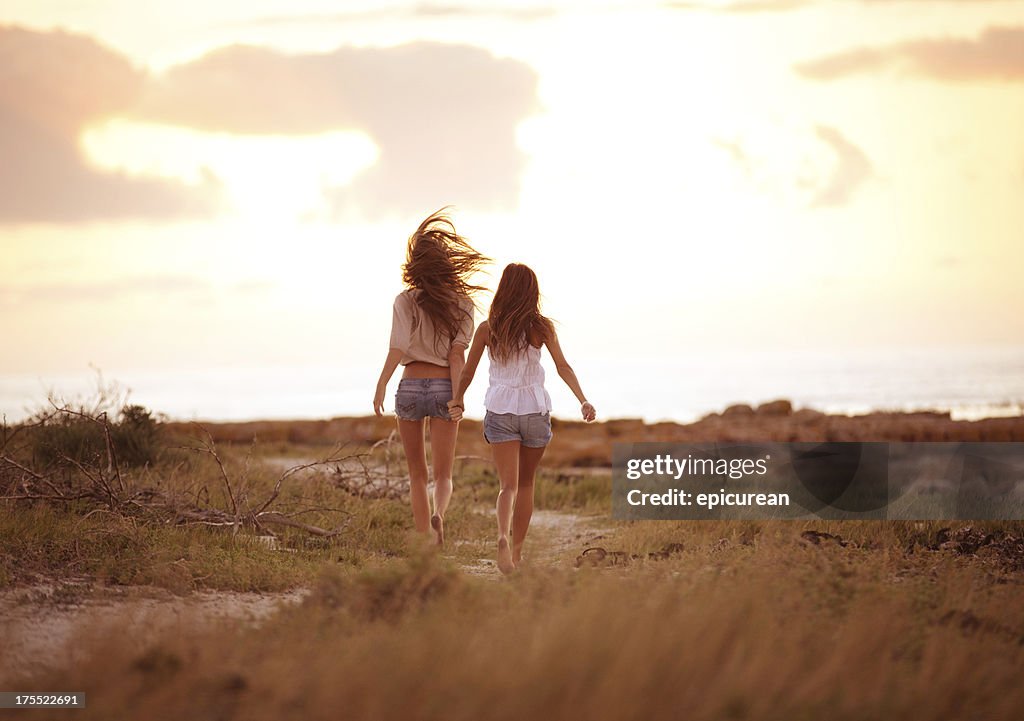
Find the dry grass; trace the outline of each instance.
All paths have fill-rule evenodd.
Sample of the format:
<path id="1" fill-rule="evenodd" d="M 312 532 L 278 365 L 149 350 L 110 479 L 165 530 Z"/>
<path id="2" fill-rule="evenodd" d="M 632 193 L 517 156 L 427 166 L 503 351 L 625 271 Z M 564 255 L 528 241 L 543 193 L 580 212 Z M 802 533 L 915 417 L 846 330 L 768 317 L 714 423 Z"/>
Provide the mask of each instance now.
<path id="1" fill-rule="evenodd" d="M 766 524 L 751 544 L 705 542 L 739 528 L 704 528 L 694 536 L 678 535 L 681 525 L 644 538 L 651 524 L 635 524 L 621 534 L 639 550 L 652 548 L 667 538 L 682 539 L 685 551 L 664 561 L 638 561 L 625 568 L 570 570 L 569 566 L 534 570 L 500 584 L 470 578 L 430 556 L 390 561 L 356 573 L 335 566 L 322 576 L 313 595 L 299 608 L 284 612 L 258 630 L 229 629 L 207 634 L 169 636 L 145 648 L 99 630 L 80 644 L 102 660 L 26 681 L 33 688 L 86 688 L 91 696 L 82 718 L 307 719 L 579 719 L 668 718 L 709 719 L 1019 718 L 1024 705 L 1024 602 L 1019 577 L 1008 580 L 955 553 L 909 554 L 893 544 L 878 548 L 811 547 L 794 538 L 795 524 Z"/>
<path id="2" fill-rule="evenodd" d="M 159 464 L 121 471 L 129 503 L 114 508 L 98 507 L 89 499 L 55 503 L 45 500 L 0 500 L 0 587 L 75 574 L 118 585 L 155 585 L 180 593 L 206 589 L 242 591 L 279 591 L 311 584 L 325 564 L 336 563 L 357 567 L 376 559 L 406 556 L 418 541 L 410 536 L 411 514 L 406 498 L 359 498 L 340 488 L 331 466 L 308 469 L 286 479 L 272 508 L 304 524 L 343 530 L 332 537 L 314 537 L 300 528 L 278 527 L 259 529 L 191 523 L 165 511 L 157 512 L 136 500 L 150 492 L 183 500 L 198 511 L 230 509 L 233 502 L 216 459 L 205 453 L 189 453 L 178 447 L 195 442 L 179 435 L 170 437 L 170 451 Z M 234 498 L 239 504 L 269 497 L 284 469 L 323 454 L 325 449 L 227 442 L 217 447 Z M 491 520 L 475 510 L 475 479 L 457 488 L 448 520 L 448 535 L 457 556 L 479 557 L 476 541 L 490 536 Z M 352 453 L 365 452 L 367 448 L 353 447 Z M 256 536 L 273 532 L 274 538 Z"/>
<path id="3" fill-rule="evenodd" d="M 284 609 L 255 629 L 251 624 L 195 625 L 185 616 L 167 632 L 143 637 L 124 634 L 119 619 L 80 630 L 72 657 L 61 667 L 2 680 L 4 688 L 87 691 L 88 705 L 76 719 L 420 719 L 761 719 L 1020 719 L 1024 712 L 1024 549 L 1016 543 L 963 543 L 963 538 L 1019 539 L 1024 533 L 1022 522 L 977 523 L 971 534 L 933 522 L 609 522 L 610 476 L 605 472 L 546 470 L 537 481 L 537 508 L 603 517 L 600 538 L 569 536 L 534 556 L 544 561 L 502 582 L 465 573 L 465 568 L 492 551 L 496 481 L 489 464 L 469 459 L 459 466 L 444 555 L 423 554 L 409 536 L 411 514 L 405 499 L 354 497 L 334 484 L 329 469 L 295 476 L 276 501 L 281 509 L 325 528 L 348 518 L 343 534 L 321 539 L 287 527 L 279 533 L 277 551 L 229 529 L 153 523 L 149 518 L 23 501 L 0 503 L 0 585 L 71 573 L 107 583 L 160 585 L 182 593 L 195 589 L 276 590 L 305 586 L 315 589 L 299 607 Z M 323 449 L 318 437 L 349 427 L 337 418 L 290 436 L 284 424 L 260 427 L 272 437 L 252 449 L 249 424 L 220 430 L 235 436 L 217 439 L 234 491 L 258 499 L 274 486 L 282 458 L 300 462 Z M 157 484 L 218 508 L 230 503 L 215 462 L 206 456 L 189 456 L 125 473 L 129 487 Z M 367 427 L 352 436 L 367 446 L 379 430 L 372 419 L 353 419 Z M 592 543 L 606 551 L 594 566 L 576 559 Z M 67 711 L 35 710 L 33 718 L 65 718 Z M 546 531 L 539 529 L 527 543 L 540 543 Z M 605 429 L 628 435 L 632 425 Z"/>

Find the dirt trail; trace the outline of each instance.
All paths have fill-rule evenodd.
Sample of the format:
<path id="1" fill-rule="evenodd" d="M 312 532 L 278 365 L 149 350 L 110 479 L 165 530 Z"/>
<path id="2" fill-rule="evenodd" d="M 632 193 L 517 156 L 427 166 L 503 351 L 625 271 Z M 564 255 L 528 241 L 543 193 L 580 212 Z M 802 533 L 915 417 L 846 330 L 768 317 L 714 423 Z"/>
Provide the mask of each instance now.
<path id="1" fill-rule="evenodd" d="M 189 631 L 228 621 L 258 624 L 285 605 L 298 602 L 309 592 L 305 589 L 271 594 L 204 591 L 181 597 L 159 588 L 141 587 L 92 589 L 81 580 L 57 584 L 34 584 L 0 592 L 0 636 L 3 640 L 3 652 L 0 656 L 0 684 L 17 674 L 38 672 L 55 667 L 76 657 L 75 641 L 82 632 L 99 635 L 115 633 L 138 639 L 140 646 L 155 635 L 167 630 Z"/>
<path id="2" fill-rule="evenodd" d="M 186 632 L 227 622 L 239 622 L 257 625 L 285 606 L 299 602 L 310 592 L 307 588 L 281 593 L 256 593 L 201 591 L 183 597 L 155 587 L 95 587 L 86 579 L 69 579 L 62 582 L 41 583 L 0 591 L 0 637 L 3 641 L 3 652 L 0 656 L 0 688 L 5 680 L 27 672 L 33 673 L 57 667 L 76 657 L 75 642 L 84 631 L 91 634 L 117 633 L 136 639 L 141 649 L 149 639 L 169 629 Z M 524 556 L 524 566 L 571 568 L 575 554 L 607 533 L 602 519 L 555 511 L 540 510 L 534 514 Z M 460 565 L 470 575 L 496 580 L 502 578 L 493 555 Z"/>
<path id="3" fill-rule="evenodd" d="M 602 525 L 605 519 L 577 515 L 572 513 L 547 510 L 539 510 L 534 512 L 524 549 L 523 566 L 550 567 L 571 567 L 574 556 L 593 542 L 604 537 L 610 530 Z M 461 566 L 470 575 L 497 579 L 502 575 L 497 568 L 495 559 L 492 555 Z"/>

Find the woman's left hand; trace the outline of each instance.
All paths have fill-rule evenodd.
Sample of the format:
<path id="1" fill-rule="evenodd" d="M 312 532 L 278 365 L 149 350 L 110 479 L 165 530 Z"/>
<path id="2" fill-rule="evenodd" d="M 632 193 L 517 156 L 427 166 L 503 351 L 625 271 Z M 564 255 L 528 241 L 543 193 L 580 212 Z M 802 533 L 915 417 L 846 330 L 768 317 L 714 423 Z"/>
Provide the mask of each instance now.
<path id="1" fill-rule="evenodd" d="M 378 416 L 382 416 L 384 413 L 384 403 L 385 389 L 378 387 L 373 400 L 374 413 Z"/>
<path id="2" fill-rule="evenodd" d="M 464 409 L 464 401 L 461 399 L 453 399 L 447 403 L 450 420 L 457 422 L 462 420 Z"/>
<path id="3" fill-rule="evenodd" d="M 594 421 L 596 417 L 596 410 L 594 407 L 589 401 L 585 401 L 581 406 L 581 411 L 583 419 L 588 423 Z"/>

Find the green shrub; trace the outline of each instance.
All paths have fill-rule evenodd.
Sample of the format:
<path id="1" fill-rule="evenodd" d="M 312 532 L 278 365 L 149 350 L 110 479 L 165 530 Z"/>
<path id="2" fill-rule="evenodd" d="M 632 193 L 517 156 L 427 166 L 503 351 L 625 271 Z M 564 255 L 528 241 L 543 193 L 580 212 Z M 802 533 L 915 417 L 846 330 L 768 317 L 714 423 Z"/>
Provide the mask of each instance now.
<path id="1" fill-rule="evenodd" d="M 35 420 L 39 425 L 32 428 L 29 435 L 32 455 L 35 462 L 45 469 L 72 461 L 88 466 L 107 462 L 107 429 L 104 425 L 103 414 L 92 414 L 60 410 Z M 154 464 L 164 448 L 162 425 L 148 409 L 140 405 L 125 405 L 108 426 L 111 443 L 119 465 L 125 467 L 137 467 Z"/>

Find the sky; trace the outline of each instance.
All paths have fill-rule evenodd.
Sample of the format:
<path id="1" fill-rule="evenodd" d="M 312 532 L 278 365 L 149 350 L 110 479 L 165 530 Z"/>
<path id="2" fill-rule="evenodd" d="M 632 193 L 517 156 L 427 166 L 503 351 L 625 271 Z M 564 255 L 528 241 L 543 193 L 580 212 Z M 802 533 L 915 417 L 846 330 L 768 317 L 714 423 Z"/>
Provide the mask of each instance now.
<path id="1" fill-rule="evenodd" d="M 1024 331 L 1024 3 L 1008 0 L 759 0 L 604 3 L 235 1 L 5 0 L 0 15 L 0 373 L 41 378 L 99 368 L 109 375 L 266 367 L 337 367 L 370 388 L 383 358 L 406 239 L 421 218 L 449 204 L 458 230 L 496 262 L 484 283 L 494 287 L 505 262 L 527 262 L 539 273 L 545 311 L 556 319 L 571 362 L 612 368 L 706 351 L 1019 346 Z"/>

